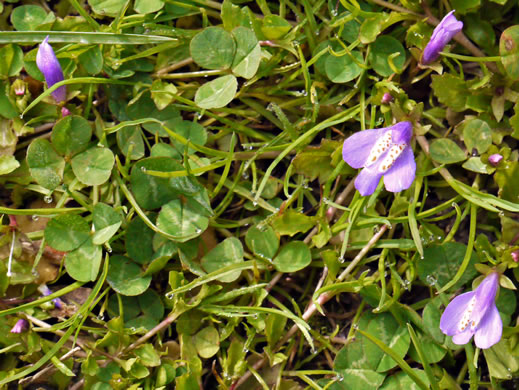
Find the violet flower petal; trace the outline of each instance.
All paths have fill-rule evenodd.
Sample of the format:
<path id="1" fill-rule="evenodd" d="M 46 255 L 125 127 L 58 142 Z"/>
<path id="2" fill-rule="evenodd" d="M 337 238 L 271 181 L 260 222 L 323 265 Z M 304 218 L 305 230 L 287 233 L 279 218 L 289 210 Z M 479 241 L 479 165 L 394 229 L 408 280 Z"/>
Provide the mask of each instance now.
<path id="1" fill-rule="evenodd" d="M 500 341 L 502 334 L 502 321 L 497 308 L 494 303 L 489 309 L 477 328 L 474 339 L 475 343 L 478 348 L 484 349 L 489 348 Z"/>
<path id="2" fill-rule="evenodd" d="M 10 333 L 17 334 L 23 333 L 24 332 L 28 329 L 29 325 L 27 321 L 24 319 L 19 319 L 10 331 Z"/>
<path id="3" fill-rule="evenodd" d="M 342 154 L 344 161 L 350 165 L 351 167 L 356 169 L 364 167 L 364 166 L 372 148 L 375 144 L 380 136 L 390 128 L 382 128 L 380 129 L 371 129 L 358 132 L 349 137 L 344 141 Z"/>
<path id="4" fill-rule="evenodd" d="M 467 344 L 470 340 L 474 334 L 474 331 L 469 327 L 468 327 L 461 333 L 457 334 L 452 337 L 452 341 L 454 344 L 461 345 Z"/>
<path id="5" fill-rule="evenodd" d="M 497 291 L 498 286 L 499 274 L 495 272 L 493 272 L 486 277 L 478 286 L 475 291 L 475 295 L 476 301 L 471 318 L 476 324 L 479 324 L 485 316 L 488 310 L 493 306 L 495 306 L 495 298 Z"/>
<path id="6" fill-rule="evenodd" d="M 441 317 L 440 322 L 440 330 L 445 334 L 449 336 L 453 336 L 459 332 L 458 325 L 469 303 L 475 295 L 475 291 L 471 291 L 460 295 L 456 297 L 449 303 Z"/>
<path id="7" fill-rule="evenodd" d="M 398 144 L 405 143 L 409 145 L 412 135 L 412 126 L 411 122 L 407 121 L 397 123 L 391 127 L 392 131 L 392 142 Z"/>
<path id="8" fill-rule="evenodd" d="M 365 168 L 359 173 L 355 181 L 355 187 L 359 192 L 363 196 L 371 195 L 376 189 L 381 178 L 383 174 L 377 170 L 378 164 L 373 167 Z"/>
<path id="9" fill-rule="evenodd" d="M 463 23 L 457 20 L 453 14 L 455 10 L 449 12 L 435 28 L 429 42 L 424 50 L 421 60 L 422 64 L 428 64 L 436 60 L 441 52 L 447 44 L 463 27 Z"/>
<path id="10" fill-rule="evenodd" d="M 384 184 L 387 191 L 392 192 L 399 192 L 408 189 L 412 184 L 415 178 L 416 164 L 412 148 L 408 145 L 402 153 L 400 157 L 396 160 L 394 164 L 384 176 Z"/>
<path id="11" fill-rule="evenodd" d="M 62 69 L 58 61 L 52 48 L 48 42 L 49 37 L 47 36 L 39 46 L 36 58 L 36 64 L 44 76 L 48 88 L 59 82 L 64 80 Z M 66 90 L 65 86 L 62 86 L 51 93 L 51 94 L 58 103 L 66 99 Z"/>

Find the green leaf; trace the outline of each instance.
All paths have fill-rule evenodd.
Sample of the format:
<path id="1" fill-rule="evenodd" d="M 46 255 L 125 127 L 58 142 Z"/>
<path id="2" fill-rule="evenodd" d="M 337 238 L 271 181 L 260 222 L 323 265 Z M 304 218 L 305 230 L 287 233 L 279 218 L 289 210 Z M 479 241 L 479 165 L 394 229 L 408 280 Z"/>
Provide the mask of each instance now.
<path id="1" fill-rule="evenodd" d="M 65 268 L 70 276 L 77 281 L 87 282 L 96 280 L 102 260 L 102 251 L 100 246 L 94 245 L 91 238 L 90 238 L 76 249 L 68 253 L 65 258 Z"/>
<path id="2" fill-rule="evenodd" d="M 164 1 L 162 0 L 136 0 L 134 6 L 134 10 L 139 14 L 147 14 L 159 11 L 161 9 L 164 7 Z"/>
<path id="3" fill-rule="evenodd" d="M 156 351 L 154 345 L 147 343 L 140 346 L 134 350 L 134 354 L 139 358 L 142 364 L 148 367 L 155 367 L 161 365 L 161 360 L 159 355 Z"/>
<path id="4" fill-rule="evenodd" d="M 23 66 L 23 52 L 21 48 L 17 45 L 13 44 L 9 44 L 0 48 L 0 77 L 2 78 L 13 77 L 19 73 Z"/>
<path id="5" fill-rule="evenodd" d="M 375 40 L 382 30 L 384 22 L 388 19 L 388 15 L 385 13 L 380 13 L 365 19 L 361 25 L 358 37 L 362 44 L 367 44 L 371 43 Z"/>
<path id="6" fill-rule="evenodd" d="M 357 63 L 363 64 L 364 60 L 361 53 L 357 51 L 352 51 L 351 53 L 347 53 L 339 57 L 330 54 L 326 59 L 325 66 L 325 71 L 328 78 L 335 83 L 345 83 L 355 79 L 361 74 L 362 68 Z M 355 60 L 351 57 L 355 57 Z"/>
<path id="7" fill-rule="evenodd" d="M 195 102 L 199 107 L 207 109 L 218 108 L 224 107 L 233 100 L 237 90 L 238 85 L 236 77 L 233 75 L 225 75 L 227 76 L 222 76 L 204 84 L 198 89 L 195 95 Z"/>
<path id="8" fill-rule="evenodd" d="M 88 239 L 90 235 L 90 228 L 88 223 L 80 215 L 66 214 L 64 215 L 60 215 L 50 220 L 47 224 L 44 231 L 46 243 L 53 248 L 57 250 L 66 252 L 76 249 Z"/>
<path id="9" fill-rule="evenodd" d="M 125 237 L 125 248 L 129 257 L 130 257 L 139 264 L 145 264 L 151 261 L 153 256 L 153 238 L 155 233 L 146 225 L 142 219 L 138 217 L 134 217 L 128 225 Z"/>
<path id="10" fill-rule="evenodd" d="M 369 357 L 365 355 L 363 348 L 364 343 L 369 342 L 363 338 L 356 338 L 347 347 L 343 347 L 336 356 L 334 363 L 334 369 L 340 376 L 340 381 L 336 383 L 339 389 L 344 390 L 373 389 L 378 389 L 384 380 L 385 374 L 374 371 L 371 367 Z"/>
<path id="11" fill-rule="evenodd" d="M 511 79 L 519 79 L 519 25 L 515 25 L 510 27 L 503 31 L 500 38 L 499 47 L 499 52 L 501 57 L 501 61 L 504 67 L 506 72 Z"/>
<path id="12" fill-rule="evenodd" d="M 283 246 L 278 255 L 274 259 L 273 264 L 276 269 L 281 272 L 296 272 L 308 266 L 311 262 L 311 252 L 307 245 L 301 241 L 291 241 Z"/>
<path id="13" fill-rule="evenodd" d="M 274 257 L 278 250 L 280 241 L 278 237 L 273 228 L 268 225 L 264 227 L 254 226 L 248 229 L 245 237 L 245 241 L 248 248 L 255 254 L 270 260 Z"/>
<path id="14" fill-rule="evenodd" d="M 464 14 L 468 11 L 480 6 L 481 0 L 453 0 L 452 3 L 452 7 L 458 12 L 456 13 Z"/>
<path id="15" fill-rule="evenodd" d="M 51 140 L 53 146 L 60 154 L 70 156 L 82 151 L 87 147 L 92 135 L 92 128 L 89 122 L 81 116 L 71 115 L 63 118 L 56 123 L 52 131 Z"/>
<path id="16" fill-rule="evenodd" d="M 96 45 L 90 49 L 80 54 L 78 57 L 79 62 L 83 65 L 87 72 L 91 75 L 95 75 L 99 74 L 102 70 L 103 64 L 103 54 L 100 46 Z"/>
<path id="17" fill-rule="evenodd" d="M 446 243 L 441 245 L 432 245 L 424 249 L 424 258 L 419 260 L 417 270 L 419 278 L 425 283 L 430 284 L 431 279 L 441 288 L 453 279 L 464 258 L 466 250 L 466 246 L 459 243 Z M 467 268 L 465 272 L 458 282 L 450 290 L 455 290 L 474 278 L 478 274 L 474 266 L 479 260 L 477 254 L 473 252 Z"/>
<path id="18" fill-rule="evenodd" d="M 286 35 L 292 28 L 291 24 L 281 17 L 277 15 L 266 15 L 263 19 L 261 30 L 267 39 L 271 39 L 273 40 L 280 39 Z"/>
<path id="19" fill-rule="evenodd" d="M 394 375 L 388 376 L 381 387 L 380 386 L 380 390 L 419 390 L 420 388 L 405 372 L 401 371 Z M 424 383 L 428 386 L 431 386 L 428 378 L 424 371 L 416 368 L 411 369 L 421 380 Z"/>
<path id="20" fill-rule="evenodd" d="M 479 154 L 485 153 L 489 148 L 492 143 L 492 133 L 489 125 L 485 121 L 478 119 L 472 119 L 464 123 L 463 132 L 464 142 L 469 152 L 476 148 Z"/>
<path id="21" fill-rule="evenodd" d="M 240 240 L 234 237 L 231 237 L 226 239 L 215 247 L 201 259 L 201 264 L 205 270 L 209 273 L 216 271 L 227 266 L 240 263 L 244 261 L 243 256 L 243 247 Z M 218 278 L 218 280 L 224 283 L 232 282 L 239 278 L 241 271 L 237 271 Z"/>
<path id="22" fill-rule="evenodd" d="M 95 232 L 92 240 L 95 245 L 101 245 L 108 241 L 118 230 L 122 223 L 120 215 L 111 207 L 109 205 L 102 203 L 97 203 L 94 208 L 92 213 L 94 228 L 95 226 Z"/>
<path id="23" fill-rule="evenodd" d="M 368 57 L 369 61 L 375 72 L 384 77 L 388 77 L 396 72 L 400 73 L 403 69 L 406 58 L 405 50 L 401 43 L 396 39 L 387 35 L 381 35 L 370 46 L 371 50 Z M 394 64 L 394 70 L 390 65 L 390 60 Z"/>
<path id="24" fill-rule="evenodd" d="M 337 164 L 334 161 L 334 156 L 337 151 L 342 151 L 342 144 L 337 141 L 323 139 L 320 146 L 310 146 L 298 153 L 292 162 L 296 172 L 302 174 L 311 181 L 312 181 L 318 178 L 321 183 L 325 183 L 328 179 Z M 343 173 L 355 173 L 350 167 L 344 169 Z"/>
<path id="25" fill-rule="evenodd" d="M 251 29 L 244 27 L 237 27 L 231 32 L 236 42 L 236 51 L 232 65 L 232 70 L 233 74 L 249 79 L 255 75 L 259 66 L 261 58 L 261 50 L 260 45 L 254 33 Z"/>
<path id="26" fill-rule="evenodd" d="M 147 290 L 151 282 L 151 276 L 142 276 L 140 267 L 129 259 L 123 256 L 115 255 L 110 258 L 109 268 L 107 277 L 107 281 L 114 290 L 120 294 L 127 296 L 134 296 L 142 294 L 143 292 Z"/>
<path id="27" fill-rule="evenodd" d="M 510 345 L 510 340 L 504 337 L 500 342 L 488 349 L 483 349 L 483 351 L 490 375 L 495 378 L 502 379 L 510 379 L 513 373 L 517 372 L 519 369 L 519 358 L 512 351 Z"/>
<path id="28" fill-rule="evenodd" d="M 34 5 L 26 5 L 17 7 L 12 11 L 11 16 L 11 22 L 17 31 L 27 31 L 36 30 L 40 25 L 47 24 L 51 24 L 55 19 L 55 15 L 51 12 L 48 14 L 42 7 Z"/>
<path id="29" fill-rule="evenodd" d="M 445 164 L 457 163 L 466 159 L 466 154 L 455 142 L 451 140 L 446 138 L 437 139 L 432 142 L 430 148 L 430 152 L 431 158 L 437 162 Z"/>
<path id="30" fill-rule="evenodd" d="M 207 132 L 205 128 L 198 123 L 190 121 L 184 120 L 176 120 L 174 125 L 172 129 L 175 133 L 182 136 L 192 144 L 202 146 L 207 142 Z M 171 143 L 174 147 L 174 153 L 173 157 L 177 158 L 182 159 L 185 153 L 185 150 L 188 149 L 188 155 L 195 153 L 195 150 L 182 143 L 175 139 L 171 139 Z"/>
<path id="31" fill-rule="evenodd" d="M 122 10 L 127 2 L 126 0 L 88 0 L 88 3 L 94 12 L 100 15 L 104 15 L 114 17 L 118 15 Z"/>
<path id="32" fill-rule="evenodd" d="M 194 36 L 190 43 L 190 52 L 193 59 L 199 66 L 208 69 L 226 69 L 230 68 L 234 58 L 236 49 L 236 44 L 231 34 L 220 27 L 209 27 L 202 30 L 201 32 Z"/>
<path id="33" fill-rule="evenodd" d="M 151 90 L 151 97 L 156 106 L 160 110 L 162 110 L 168 106 L 175 98 L 173 95 L 178 93 L 177 89 L 173 83 L 169 83 L 159 80 L 155 80 L 152 85 Z"/>
<path id="34" fill-rule="evenodd" d="M 230 31 L 234 28 L 239 26 L 248 27 L 252 25 L 248 11 L 248 7 L 241 8 L 238 6 L 233 4 L 231 0 L 224 0 L 222 4 L 221 14 L 220 14 L 225 29 Z"/>
<path id="35" fill-rule="evenodd" d="M 7 156 L 3 155 L 5 156 L 0 156 L 0 175 L 5 175 L 10 173 L 20 167 L 20 163 L 18 162 L 14 156 Z"/>
<path id="36" fill-rule="evenodd" d="M 63 177 L 65 162 L 63 158 L 59 156 L 53 148 L 48 140 L 39 138 L 33 141 L 29 146 L 27 150 L 27 162 L 31 176 L 42 186 L 50 190 L 53 190 L 60 184 Z"/>
<path id="37" fill-rule="evenodd" d="M 491 166 L 481 161 L 481 157 L 471 157 L 461 166 L 465 169 L 469 170 L 473 172 L 485 174 L 490 174 L 494 172 L 495 170 L 496 169 Z"/>
<path id="38" fill-rule="evenodd" d="M 275 231 L 280 235 L 286 235 L 293 236 L 298 233 L 304 233 L 316 225 L 316 221 L 315 217 L 307 216 L 292 209 L 288 209 L 281 214 L 276 216 L 273 220 L 271 224 Z"/>
<path id="39" fill-rule="evenodd" d="M 144 157 L 145 151 L 145 147 L 143 139 L 143 135 L 140 126 L 127 126 L 117 131 L 117 142 L 118 146 L 123 154 L 131 160 L 136 160 L 140 159 Z"/>
<path id="40" fill-rule="evenodd" d="M 501 198 L 515 203 L 519 203 L 519 180 L 517 180 L 519 173 L 519 163 L 516 161 L 510 161 L 505 164 L 503 168 L 499 169 L 494 175 L 494 179 L 499 188 L 498 195 Z"/>
<path id="41" fill-rule="evenodd" d="M 220 347 L 219 334 L 217 330 L 213 326 L 209 326 L 204 328 L 194 336 L 194 344 L 198 354 L 203 358 L 208 359 L 214 356 L 218 351 Z"/>
<path id="42" fill-rule="evenodd" d="M 173 200 L 164 205 L 159 213 L 157 220 L 157 227 L 176 238 L 180 242 L 185 242 L 202 234 L 207 229 L 209 222 L 207 210 L 198 202 L 190 197 Z"/>
<path id="43" fill-rule="evenodd" d="M 446 73 L 442 75 L 431 75 L 432 81 L 431 85 L 435 95 L 441 103 L 443 103 L 456 112 L 460 112 L 464 110 L 468 97 L 472 95 L 467 86 L 465 81 L 449 73 Z"/>
<path id="44" fill-rule="evenodd" d="M 95 147 L 87 150 L 75 156 L 71 162 L 72 169 L 77 178 L 84 184 L 89 185 L 100 185 L 106 182 L 110 178 L 112 169 L 115 162 L 114 154 L 109 148 Z"/>

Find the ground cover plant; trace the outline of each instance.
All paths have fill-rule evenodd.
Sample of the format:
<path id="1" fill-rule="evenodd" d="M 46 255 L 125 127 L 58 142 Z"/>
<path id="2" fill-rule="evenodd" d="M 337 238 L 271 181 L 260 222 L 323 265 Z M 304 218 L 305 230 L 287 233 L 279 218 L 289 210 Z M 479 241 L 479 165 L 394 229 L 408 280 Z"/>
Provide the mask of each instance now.
<path id="1" fill-rule="evenodd" d="M 519 8 L 513 0 L 390 1 L 382 0 L 134 0 L 38 2 L 7 0 L 0 3 L 0 387 L 6 388 L 93 389 L 332 389 L 514 389 L 519 372 L 519 342 L 515 287 L 519 280 Z"/>

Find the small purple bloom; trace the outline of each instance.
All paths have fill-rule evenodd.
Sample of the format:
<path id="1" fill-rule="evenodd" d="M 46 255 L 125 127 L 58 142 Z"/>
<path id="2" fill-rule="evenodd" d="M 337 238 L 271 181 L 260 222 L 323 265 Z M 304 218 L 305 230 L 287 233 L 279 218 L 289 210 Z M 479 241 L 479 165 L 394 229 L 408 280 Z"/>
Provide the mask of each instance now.
<path id="1" fill-rule="evenodd" d="M 499 154 L 493 154 L 488 157 L 488 159 L 489 163 L 494 166 L 497 166 L 503 158 L 503 156 Z"/>
<path id="2" fill-rule="evenodd" d="M 382 176 L 384 176 L 384 185 L 389 192 L 398 192 L 409 188 L 415 179 L 416 164 L 410 142 L 412 135 L 412 123 L 405 121 L 386 128 L 365 130 L 356 133 L 345 140 L 343 147 L 343 158 L 352 168 L 363 168 L 355 180 L 355 187 L 362 196 L 370 195 L 374 192 Z"/>
<path id="3" fill-rule="evenodd" d="M 487 349 L 500 341 L 502 334 L 502 321 L 495 303 L 495 299 L 498 287 L 499 279 L 499 273 L 493 272 L 487 276 L 475 290 L 458 296 L 451 301 L 445 310 L 440 321 L 440 328 L 443 333 L 449 336 L 453 336 L 452 341 L 456 344 L 460 345 L 468 343 L 472 336 L 475 335 L 474 339 L 477 347 L 483 349 Z"/>
<path id="4" fill-rule="evenodd" d="M 39 291 L 45 296 L 51 295 L 53 292 L 48 288 L 46 284 L 41 284 L 38 288 Z M 52 300 L 54 303 L 56 309 L 62 309 L 63 307 L 63 303 L 60 298 L 56 298 Z"/>
<path id="5" fill-rule="evenodd" d="M 387 92 L 383 94 L 381 101 L 383 104 L 387 104 L 393 101 L 394 100 L 393 96 L 389 93 Z"/>
<path id="6" fill-rule="evenodd" d="M 28 322 L 24 319 L 19 319 L 10 331 L 10 333 L 19 334 L 26 331 L 28 328 Z"/>
<path id="7" fill-rule="evenodd" d="M 427 64 L 431 63 L 437 59 L 440 53 L 451 39 L 459 32 L 463 29 L 463 22 L 457 20 L 453 14 L 455 11 L 453 10 L 448 13 L 436 27 L 422 55 L 421 64 Z"/>
<path id="8" fill-rule="evenodd" d="M 519 262 L 519 250 L 516 250 L 511 252 L 511 256 L 514 262 Z"/>
<path id="9" fill-rule="evenodd" d="M 52 48 L 48 42 L 49 37 L 47 36 L 39 46 L 36 59 L 37 66 L 44 76 L 48 87 L 50 87 L 59 82 L 64 80 L 63 73 L 59 61 L 58 61 Z M 62 86 L 52 92 L 52 95 L 57 102 L 65 101 L 66 97 L 66 90 L 65 86 Z"/>

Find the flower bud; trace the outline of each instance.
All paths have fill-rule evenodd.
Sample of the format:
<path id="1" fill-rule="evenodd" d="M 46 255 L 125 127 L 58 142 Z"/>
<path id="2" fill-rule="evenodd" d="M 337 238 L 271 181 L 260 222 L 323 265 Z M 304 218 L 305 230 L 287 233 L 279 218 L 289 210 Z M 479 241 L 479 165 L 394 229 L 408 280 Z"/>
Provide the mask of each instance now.
<path id="1" fill-rule="evenodd" d="M 500 154 L 496 154 L 498 153 L 494 154 L 493 154 L 488 157 L 488 161 L 491 165 L 496 166 L 498 165 L 503 158 L 504 157 Z"/>
<path id="2" fill-rule="evenodd" d="M 48 88 L 59 82 L 64 80 L 62 69 L 58 61 L 52 48 L 48 42 L 49 37 L 47 36 L 39 46 L 36 59 L 36 63 L 39 69 L 42 73 L 45 79 Z M 66 90 L 65 86 L 61 86 L 51 93 L 55 100 L 59 102 L 66 100 Z"/>

